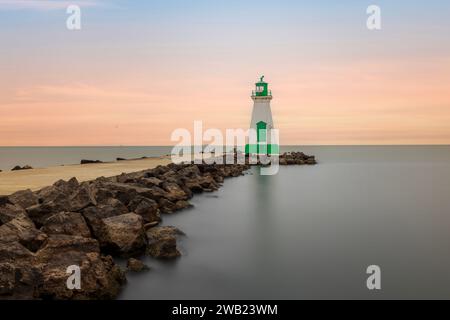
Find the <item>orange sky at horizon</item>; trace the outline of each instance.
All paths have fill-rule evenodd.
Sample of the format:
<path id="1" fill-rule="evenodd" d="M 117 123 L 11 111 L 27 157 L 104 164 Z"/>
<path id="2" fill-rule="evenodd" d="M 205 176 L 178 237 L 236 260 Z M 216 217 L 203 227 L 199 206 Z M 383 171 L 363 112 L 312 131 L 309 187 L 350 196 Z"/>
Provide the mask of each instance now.
<path id="1" fill-rule="evenodd" d="M 243 83 L 243 74 L 236 78 L 198 79 L 175 79 L 173 83 L 183 83 L 183 86 L 172 86 L 170 78 L 157 83 L 149 77 L 140 79 L 141 91 L 131 75 L 123 75 L 122 83 L 129 81 L 134 84 L 129 89 L 115 82 L 96 84 L 70 83 L 62 85 L 42 85 L 17 89 L 8 95 L 2 92 L 0 115 L 2 122 L 0 145 L 7 146 L 124 145 L 172 145 L 170 138 L 172 131 L 178 128 L 186 128 L 192 131 L 195 119 L 203 121 L 205 129 L 248 128 L 252 105 L 250 97 L 253 82 Z M 411 68 L 409 63 L 362 64 L 357 62 L 351 66 L 311 68 L 290 78 L 279 75 L 266 77 L 274 96 L 272 103 L 275 125 L 280 131 L 280 142 L 285 145 L 382 144 L 448 144 L 450 140 L 449 120 L 450 90 L 450 59 Z M 146 83 L 150 89 L 145 91 Z"/>

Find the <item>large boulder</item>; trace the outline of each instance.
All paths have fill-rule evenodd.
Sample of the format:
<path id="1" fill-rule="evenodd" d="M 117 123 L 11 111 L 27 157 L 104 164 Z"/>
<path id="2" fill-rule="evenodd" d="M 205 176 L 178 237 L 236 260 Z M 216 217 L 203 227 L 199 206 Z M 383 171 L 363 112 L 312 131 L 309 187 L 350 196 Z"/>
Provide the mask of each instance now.
<path id="1" fill-rule="evenodd" d="M 148 188 L 150 188 L 154 186 L 158 186 L 157 187 L 161 186 L 162 182 L 163 181 L 155 177 L 150 177 L 148 178 L 141 178 L 137 180 L 137 183 Z"/>
<path id="2" fill-rule="evenodd" d="M 128 205 L 128 209 L 133 212 L 139 215 L 143 218 L 144 222 L 145 223 L 161 222 L 160 211 L 158 208 L 158 203 L 152 199 L 147 198 L 140 196 L 135 197 Z"/>
<path id="3" fill-rule="evenodd" d="M 28 215 L 31 219 L 36 225 L 39 229 L 46 221 L 49 217 L 56 213 L 67 211 L 69 207 L 68 201 L 48 201 L 50 202 L 41 203 L 27 208 L 26 211 Z"/>
<path id="4" fill-rule="evenodd" d="M 181 254 L 177 246 L 177 237 L 185 234 L 177 228 L 170 226 L 165 226 L 163 227 L 154 227 L 149 229 L 146 233 L 148 240 L 147 250 L 147 254 L 148 254 L 156 258 L 168 259 L 175 258 L 181 255 Z"/>
<path id="5" fill-rule="evenodd" d="M 110 256 L 105 257 L 100 254 L 100 250 L 97 240 L 77 236 L 59 235 L 51 235 L 45 246 L 36 253 L 36 259 L 43 265 L 42 270 L 42 285 L 39 289 L 39 296 L 43 298 L 52 299 L 114 299 L 118 294 L 121 287 L 126 281 L 123 271 L 116 265 Z M 67 285 L 67 281 L 70 275 L 67 271 L 69 266 L 79 266 L 81 273 L 81 289 L 69 289 Z"/>
<path id="6" fill-rule="evenodd" d="M 59 211 L 69 211 L 78 212 L 89 206 L 97 204 L 94 188 L 87 182 L 79 183 L 76 178 L 73 178 L 68 181 L 60 180 L 55 183 L 51 186 L 46 187 L 36 192 L 39 200 L 39 204 L 44 204 L 55 203 L 61 210 Z"/>
<path id="7" fill-rule="evenodd" d="M 39 203 L 45 203 L 53 201 L 56 202 L 67 201 L 71 194 L 72 194 L 79 188 L 80 184 L 76 178 L 71 178 L 69 181 L 59 180 L 52 185 L 44 188 L 36 192 L 36 193 L 39 198 Z"/>
<path id="8" fill-rule="evenodd" d="M 17 242 L 7 242 L 3 240 L 0 240 L 0 299 L 37 299 L 39 296 L 39 288 L 42 284 L 42 279 L 40 267 L 36 262 L 35 255 L 19 243 Z"/>
<path id="9" fill-rule="evenodd" d="M 31 206 L 35 205 L 39 203 L 37 195 L 32 192 L 31 190 L 27 189 L 28 190 L 24 190 L 16 192 L 9 196 L 8 198 L 11 203 L 19 206 L 25 209 Z"/>
<path id="10" fill-rule="evenodd" d="M 199 179 L 197 178 L 190 178 L 185 181 L 185 185 L 191 192 L 195 194 L 202 193 L 204 188 L 201 185 L 201 183 Z"/>
<path id="11" fill-rule="evenodd" d="M 167 198 L 167 192 L 161 188 L 156 186 L 152 186 L 154 187 L 149 188 L 149 193 L 145 195 L 147 197 L 158 202 L 159 200 L 163 198 Z"/>
<path id="12" fill-rule="evenodd" d="M 89 206 L 94 205 L 94 207 L 97 203 L 95 196 L 94 190 L 90 186 L 89 182 L 84 182 L 71 194 L 69 199 L 70 207 L 70 211 L 80 211 Z"/>
<path id="13" fill-rule="evenodd" d="M 90 237 L 91 235 L 90 231 L 83 217 L 80 213 L 72 212 L 60 212 L 49 217 L 45 222 L 41 230 L 49 235 L 54 234 L 76 235 L 84 237 Z"/>
<path id="14" fill-rule="evenodd" d="M 129 211 L 125 205 L 116 199 L 111 198 L 104 201 L 105 204 L 98 205 L 95 207 L 89 207 L 83 210 L 83 215 L 88 225 L 92 231 L 93 235 L 96 239 L 105 239 L 105 229 L 103 219 L 121 215 L 124 214 L 129 213 Z"/>
<path id="15" fill-rule="evenodd" d="M 61 180 L 60 180 L 54 183 L 53 186 L 57 188 L 67 194 L 70 194 L 80 187 L 78 180 L 74 177 L 67 181 Z"/>
<path id="16" fill-rule="evenodd" d="M 29 250 L 34 252 L 38 250 L 42 246 L 43 242 L 47 239 L 47 235 L 35 228 L 34 223 L 24 214 L 19 216 L 0 226 L 0 237 L 1 241 L 15 242 L 19 242 Z"/>
<path id="17" fill-rule="evenodd" d="M 22 207 L 8 203 L 3 204 L 5 205 L 0 205 L 0 225 L 8 222 L 18 217 L 26 214 L 26 212 Z"/>
<path id="18" fill-rule="evenodd" d="M 146 240 L 144 226 L 142 217 L 134 213 L 126 214 L 103 219 L 104 227 L 104 232 L 99 240 L 106 251 L 123 256 L 131 256 L 139 254 L 145 250 Z"/>
<path id="19" fill-rule="evenodd" d="M 92 200 L 92 193 L 87 182 L 80 185 L 76 178 L 73 178 L 68 181 L 59 180 L 52 185 L 44 188 L 36 192 L 38 199 L 38 204 L 36 204 L 27 208 L 27 213 L 37 226 L 42 226 L 49 217 L 57 213 L 69 211 L 78 211 L 96 202 Z"/>
<path id="20" fill-rule="evenodd" d="M 165 198 L 161 198 L 158 203 L 160 208 L 161 212 L 165 214 L 169 214 L 175 212 L 177 209 L 176 204 L 173 202 Z"/>
<path id="21" fill-rule="evenodd" d="M 181 210 L 188 208 L 194 207 L 187 201 L 185 200 L 180 200 L 175 203 L 175 209 L 176 211 Z"/>
<path id="22" fill-rule="evenodd" d="M 188 198 L 187 194 L 183 191 L 178 184 L 174 183 L 163 182 L 162 185 L 163 188 L 167 193 L 165 197 L 170 201 L 187 200 Z"/>
<path id="23" fill-rule="evenodd" d="M 2 195 L 0 195 L 0 206 L 2 206 L 7 204 L 11 204 L 11 203 L 8 198 L 8 196 Z"/>
<path id="24" fill-rule="evenodd" d="M 113 195 L 113 197 L 121 201 L 123 204 L 128 205 L 132 200 L 138 196 L 140 196 L 152 199 L 153 191 L 152 189 L 143 187 L 137 185 L 115 182 L 107 182 L 101 184 L 101 188 L 109 190 Z"/>
<path id="25" fill-rule="evenodd" d="M 200 175 L 201 174 L 198 166 L 196 165 L 189 165 L 178 171 L 178 173 L 179 175 L 184 176 L 190 178 L 194 178 Z"/>

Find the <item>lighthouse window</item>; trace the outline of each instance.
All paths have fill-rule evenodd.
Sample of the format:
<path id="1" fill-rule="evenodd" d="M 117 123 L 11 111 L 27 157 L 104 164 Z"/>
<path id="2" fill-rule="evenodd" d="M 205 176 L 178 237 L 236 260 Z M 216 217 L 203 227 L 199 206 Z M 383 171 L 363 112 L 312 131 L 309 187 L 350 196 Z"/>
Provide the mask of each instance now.
<path id="1" fill-rule="evenodd" d="M 264 91 L 264 87 L 262 86 L 258 86 L 257 88 L 257 92 L 263 92 Z"/>

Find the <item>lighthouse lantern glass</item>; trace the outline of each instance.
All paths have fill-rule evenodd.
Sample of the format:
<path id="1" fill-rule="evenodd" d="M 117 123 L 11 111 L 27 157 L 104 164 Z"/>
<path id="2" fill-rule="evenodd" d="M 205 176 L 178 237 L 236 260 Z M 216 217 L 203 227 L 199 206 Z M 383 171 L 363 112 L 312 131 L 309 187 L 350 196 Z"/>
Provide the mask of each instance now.
<path id="1" fill-rule="evenodd" d="M 257 83 L 256 84 L 256 91 L 255 89 L 256 96 L 267 96 L 268 94 L 268 84 L 264 82 L 259 82 Z"/>

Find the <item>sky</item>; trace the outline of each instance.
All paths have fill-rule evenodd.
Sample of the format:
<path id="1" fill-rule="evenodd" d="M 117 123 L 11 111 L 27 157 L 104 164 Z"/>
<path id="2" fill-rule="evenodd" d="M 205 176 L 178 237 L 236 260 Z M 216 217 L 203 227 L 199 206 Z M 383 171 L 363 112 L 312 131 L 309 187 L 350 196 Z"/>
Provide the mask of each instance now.
<path id="1" fill-rule="evenodd" d="M 249 127 L 253 103 L 250 96 L 256 82 L 262 74 L 273 92 L 272 109 L 275 125 L 280 131 L 280 143 L 286 145 L 450 144 L 450 1 L 332 0 L 305 1 L 295 0 L 230 0 L 226 1 L 204 0 L 0 0 L 0 146 L 171 145 L 171 133 L 178 128 L 193 130 L 193 121 L 202 120 L 204 128 L 232 129 Z M 71 31 L 66 28 L 66 7 L 77 3 L 81 8 L 81 30 Z M 381 8 L 382 30 L 373 31 L 366 29 L 367 7 L 373 3 Z"/>

